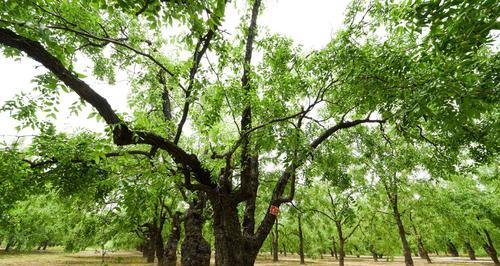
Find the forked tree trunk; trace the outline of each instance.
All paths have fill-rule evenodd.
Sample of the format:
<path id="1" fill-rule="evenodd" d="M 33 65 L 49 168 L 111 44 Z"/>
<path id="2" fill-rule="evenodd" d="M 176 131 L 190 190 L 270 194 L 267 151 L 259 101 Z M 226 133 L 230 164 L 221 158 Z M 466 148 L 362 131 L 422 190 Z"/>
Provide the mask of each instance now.
<path id="1" fill-rule="evenodd" d="M 470 243 L 470 241 L 465 241 L 465 244 L 464 245 L 467 251 L 468 255 L 471 261 L 472 260 L 476 260 L 475 251 Z"/>
<path id="2" fill-rule="evenodd" d="M 451 241 L 452 240 L 448 240 L 447 246 L 448 252 L 452 257 L 459 257 L 459 253 L 456 247 Z"/>
<path id="3" fill-rule="evenodd" d="M 181 250 L 181 266 L 210 266 L 210 261 L 211 249 L 210 245 L 203 237 L 202 231 L 204 222 L 203 216 L 204 200 L 196 200 L 191 203 L 186 215 L 185 222 L 184 220 L 185 235 Z"/>
<path id="4" fill-rule="evenodd" d="M 302 230 L 301 216 L 299 214 L 298 219 L 298 228 L 299 244 L 299 248 L 300 264 L 305 264 L 304 247 L 303 231 Z"/>
<path id="5" fill-rule="evenodd" d="M 485 228 L 484 230 L 484 234 L 485 232 L 487 242 L 483 245 L 483 247 L 494 263 L 496 265 L 500 265 L 500 262 L 498 258 L 497 252 L 493 244 L 493 242 L 489 233 Z"/>

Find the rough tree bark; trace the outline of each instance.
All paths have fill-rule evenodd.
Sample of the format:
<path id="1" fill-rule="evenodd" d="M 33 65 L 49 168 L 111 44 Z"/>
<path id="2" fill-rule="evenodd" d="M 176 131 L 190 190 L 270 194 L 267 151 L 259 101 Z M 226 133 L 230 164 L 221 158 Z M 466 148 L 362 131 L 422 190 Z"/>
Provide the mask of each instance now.
<path id="1" fill-rule="evenodd" d="M 202 231 L 204 222 L 203 214 L 203 210 L 205 203 L 204 199 L 200 198 L 192 201 L 186 214 L 184 222 L 185 234 L 184 240 L 181 249 L 181 266 L 209 266 L 210 262 L 211 248 L 209 243 L 203 237 Z"/>
<path id="2" fill-rule="evenodd" d="M 177 212 L 172 216 L 172 221 L 170 233 L 166 246 L 164 249 L 164 256 L 161 262 L 159 257 L 158 266 L 176 266 L 177 262 L 177 251 L 178 243 L 180 239 L 180 217 L 181 213 Z"/>

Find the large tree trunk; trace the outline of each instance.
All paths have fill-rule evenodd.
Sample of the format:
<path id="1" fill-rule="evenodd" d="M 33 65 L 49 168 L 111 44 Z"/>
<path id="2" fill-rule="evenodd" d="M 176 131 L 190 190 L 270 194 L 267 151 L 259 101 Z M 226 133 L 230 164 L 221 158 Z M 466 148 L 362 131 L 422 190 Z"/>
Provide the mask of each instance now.
<path id="1" fill-rule="evenodd" d="M 475 251 L 469 241 L 466 241 L 465 244 L 464 244 L 467 251 L 468 255 L 471 261 L 472 260 L 476 260 Z"/>
<path id="2" fill-rule="evenodd" d="M 298 228 L 299 244 L 299 248 L 300 264 L 305 264 L 304 251 L 304 242 L 302 228 L 301 217 L 299 214 L 298 219 Z"/>
<path id="3" fill-rule="evenodd" d="M 493 244 L 493 242 L 489 233 L 486 229 L 484 230 L 486 237 L 487 241 L 483 246 L 483 247 L 494 263 L 496 265 L 500 265 L 500 262 L 498 258 L 497 252 Z"/>
<path id="4" fill-rule="evenodd" d="M 215 264 L 218 266 L 253 266 L 260 246 L 259 248 L 250 245 L 250 242 L 245 239 L 242 234 L 236 204 L 231 200 L 222 196 L 211 200 L 214 213 L 214 218 L 213 225 L 215 240 Z"/>
<path id="5" fill-rule="evenodd" d="M 406 234 L 399 210 L 397 205 L 397 201 L 393 202 L 390 203 L 392 203 L 393 215 L 395 219 L 402 244 L 404 257 L 405 259 L 405 265 L 408 266 L 412 266 L 414 265 L 411 253 L 411 250 L 406 237 Z"/>
<path id="6" fill-rule="evenodd" d="M 196 200 L 191 203 L 186 215 L 185 222 L 184 220 L 185 236 L 181 250 L 181 266 L 210 266 L 210 261 L 211 249 L 210 245 L 203 237 L 202 231 L 204 222 L 203 216 L 204 200 Z"/>
<path id="7" fill-rule="evenodd" d="M 275 225 L 275 229 L 273 235 L 272 233 L 273 239 L 272 237 L 273 255 L 273 261 L 276 262 L 278 261 L 278 257 L 279 241 L 278 224 L 278 219 L 276 219 Z"/>
<path id="8" fill-rule="evenodd" d="M 456 247 L 451 241 L 452 240 L 448 240 L 447 246 L 448 252 L 452 257 L 459 257 L 459 253 Z"/>

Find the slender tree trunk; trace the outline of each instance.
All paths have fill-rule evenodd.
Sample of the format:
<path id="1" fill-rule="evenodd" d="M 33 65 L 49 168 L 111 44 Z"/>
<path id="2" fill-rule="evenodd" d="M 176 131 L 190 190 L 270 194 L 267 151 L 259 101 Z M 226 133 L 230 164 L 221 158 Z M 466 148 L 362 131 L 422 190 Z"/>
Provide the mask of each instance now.
<path id="1" fill-rule="evenodd" d="M 276 262 L 278 261 L 278 257 L 279 241 L 278 243 L 279 239 L 278 224 L 278 219 L 276 219 L 275 224 L 275 229 L 273 235 L 272 233 L 273 239 L 272 243 L 273 249 L 273 261 Z"/>
<path id="2" fill-rule="evenodd" d="M 487 241 L 484 245 L 483 247 L 494 263 L 496 265 L 500 265 L 500 262 L 498 258 L 497 252 L 493 244 L 493 242 L 489 233 L 485 228 L 484 231 Z"/>
<path id="3" fill-rule="evenodd" d="M 404 257 L 405 259 L 405 265 L 408 266 L 412 266 L 414 265 L 411 253 L 411 250 L 406 237 L 406 234 L 399 210 L 397 204 L 397 200 L 392 202 L 393 215 L 395 219 L 402 244 Z"/>
<path id="4" fill-rule="evenodd" d="M 332 245 L 333 253 L 332 257 L 333 255 L 337 261 L 338 260 L 338 256 L 336 244 L 335 238 L 333 236 L 332 241 Z"/>
<path id="5" fill-rule="evenodd" d="M 299 244 L 299 248 L 300 264 L 305 264 L 304 251 L 304 242 L 302 228 L 301 217 L 299 214 L 298 219 L 298 228 Z"/>
<path id="6" fill-rule="evenodd" d="M 418 244 L 419 254 L 421 258 L 426 260 L 428 263 L 432 263 L 432 262 L 429 255 L 427 250 L 424 245 L 422 240 L 421 237 L 418 237 L 417 240 Z"/>
<path id="7" fill-rule="evenodd" d="M 180 239 L 180 213 L 176 212 L 173 217 L 172 220 L 171 230 L 167 244 L 164 250 L 164 258 L 161 262 L 159 257 L 158 266 L 176 266 L 177 262 L 177 255 L 178 243 Z"/>
<path id="8" fill-rule="evenodd" d="M 356 253 L 356 257 L 359 258 L 360 256 L 359 248 L 355 245 L 354 246 Z"/>
<path id="9" fill-rule="evenodd" d="M 411 217 L 411 213 L 410 215 L 410 222 L 414 232 L 417 242 L 418 252 L 421 259 L 425 259 L 428 263 L 432 263 L 432 262 L 426 249 L 423 243 L 422 238 L 417 229 Z"/>
<path id="10" fill-rule="evenodd" d="M 465 244 L 464 244 L 467 251 L 468 255 L 471 261 L 472 260 L 476 260 L 475 251 L 470 243 L 470 241 L 466 241 Z"/>
<path id="11" fill-rule="evenodd" d="M 459 253 L 456 247 L 451 241 L 452 240 L 448 240 L 447 247 L 448 251 L 452 257 L 459 257 Z"/>
<path id="12" fill-rule="evenodd" d="M 342 226 L 341 221 L 335 221 L 335 223 L 339 239 L 339 254 L 338 256 L 339 266 L 344 266 L 345 254 L 345 239 L 343 235 Z"/>
<path id="13" fill-rule="evenodd" d="M 204 222 L 203 215 L 203 209 L 205 204 L 204 200 L 199 199 L 192 202 L 186 214 L 186 217 L 184 223 L 185 235 L 181 250 L 181 266 L 210 266 L 210 261 L 211 249 L 210 245 L 203 237 L 202 231 Z"/>

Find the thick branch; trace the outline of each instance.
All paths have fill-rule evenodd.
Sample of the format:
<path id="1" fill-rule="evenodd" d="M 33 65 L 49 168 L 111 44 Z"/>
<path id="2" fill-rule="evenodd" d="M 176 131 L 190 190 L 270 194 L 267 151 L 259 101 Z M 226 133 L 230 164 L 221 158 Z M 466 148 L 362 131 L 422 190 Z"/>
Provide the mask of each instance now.
<path id="1" fill-rule="evenodd" d="M 360 124 L 367 123 L 383 123 L 386 121 L 384 120 L 379 120 L 377 119 L 373 120 L 368 117 L 368 118 L 350 121 L 344 122 L 343 121 L 330 128 L 325 131 L 310 144 L 311 148 L 314 149 L 316 148 L 323 142 L 336 132 L 342 129 L 353 127 Z"/>
<path id="2" fill-rule="evenodd" d="M 14 48 L 24 52 L 30 57 L 39 62 L 52 72 L 70 88 L 74 91 L 84 100 L 96 108 L 107 124 L 113 127 L 113 138 L 116 145 L 146 144 L 158 147 L 166 151 L 173 157 L 174 161 L 188 168 L 194 175 L 198 182 L 211 187 L 216 187 L 210 178 L 210 172 L 202 167 L 200 162 L 196 156 L 188 153 L 173 143 L 153 133 L 130 130 L 114 111 L 109 104 L 106 99 L 93 90 L 90 86 L 80 79 L 63 65 L 61 61 L 50 53 L 38 42 L 19 35 L 9 29 L 0 28 L 0 44 Z"/>

